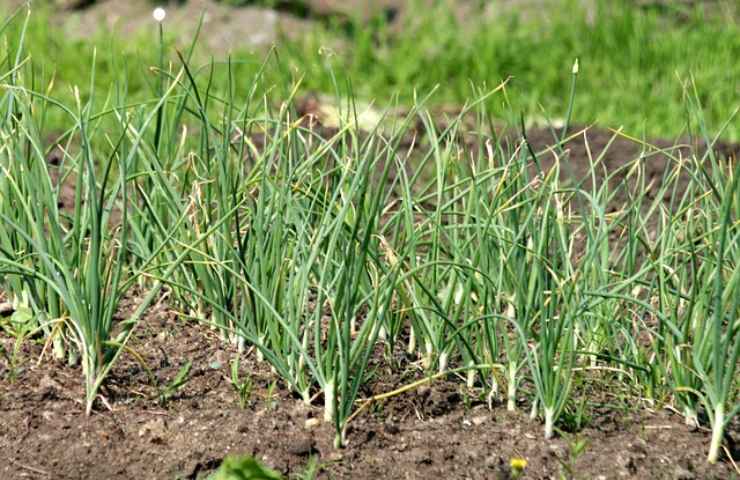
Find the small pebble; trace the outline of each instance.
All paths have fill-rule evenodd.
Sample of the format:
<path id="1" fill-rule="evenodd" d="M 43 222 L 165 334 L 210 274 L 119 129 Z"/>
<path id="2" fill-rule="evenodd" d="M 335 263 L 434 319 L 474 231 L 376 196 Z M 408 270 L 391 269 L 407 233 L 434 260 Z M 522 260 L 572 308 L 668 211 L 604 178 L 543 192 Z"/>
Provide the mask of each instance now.
<path id="1" fill-rule="evenodd" d="M 487 422 L 489 417 L 484 415 L 480 415 L 482 416 L 477 416 L 472 418 L 471 420 L 473 425 L 478 426 L 479 426 Z"/>
<path id="2" fill-rule="evenodd" d="M 309 430 L 315 428 L 320 425 L 320 420 L 317 418 L 310 418 L 305 421 L 305 429 Z"/>

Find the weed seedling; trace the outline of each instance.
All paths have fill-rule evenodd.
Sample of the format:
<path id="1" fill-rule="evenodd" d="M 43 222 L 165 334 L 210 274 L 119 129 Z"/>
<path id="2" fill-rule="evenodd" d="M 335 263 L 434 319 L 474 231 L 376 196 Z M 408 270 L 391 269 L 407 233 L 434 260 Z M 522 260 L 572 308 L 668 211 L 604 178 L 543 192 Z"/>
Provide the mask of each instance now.
<path id="1" fill-rule="evenodd" d="M 572 479 L 576 478 L 576 462 L 581 455 L 586 451 L 588 444 L 586 439 L 575 437 L 569 444 L 569 449 L 567 458 L 558 458 L 561 467 L 560 478 L 564 480 Z"/>
<path id="2" fill-rule="evenodd" d="M 237 356 L 231 363 L 231 373 L 230 382 L 236 393 L 238 398 L 238 402 L 241 409 L 245 409 L 249 404 L 253 388 L 253 382 L 251 378 L 247 377 L 243 379 L 240 378 L 239 369 L 239 360 Z"/>
<path id="3" fill-rule="evenodd" d="M 177 374 L 159 393 L 159 402 L 161 406 L 163 406 L 176 395 L 189 380 L 188 374 L 189 375 L 192 365 L 192 361 L 188 360 L 180 369 Z"/>
<path id="4" fill-rule="evenodd" d="M 275 391 L 277 386 L 277 380 L 273 380 L 270 384 L 266 392 L 265 397 L 265 402 L 268 410 L 273 410 L 278 402 L 274 399 L 275 395 Z"/>

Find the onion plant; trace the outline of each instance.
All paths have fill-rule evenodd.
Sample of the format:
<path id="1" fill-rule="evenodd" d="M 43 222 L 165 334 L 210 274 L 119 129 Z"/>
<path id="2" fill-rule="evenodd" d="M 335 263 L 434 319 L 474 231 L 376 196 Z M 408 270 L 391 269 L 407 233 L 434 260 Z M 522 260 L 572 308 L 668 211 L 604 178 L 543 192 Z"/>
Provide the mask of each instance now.
<path id="1" fill-rule="evenodd" d="M 738 288 L 740 281 L 740 267 L 737 262 L 740 244 L 737 219 L 740 205 L 738 190 L 738 166 L 732 170 L 720 169 L 730 174 L 726 177 L 714 176 L 712 184 L 715 192 L 695 191 L 696 195 L 676 219 L 671 222 L 664 247 L 661 251 L 660 268 L 667 272 L 661 275 L 667 304 L 671 305 L 670 328 L 666 333 L 670 364 L 670 378 L 689 424 L 696 425 L 698 407 L 703 406 L 712 428 L 712 435 L 708 457 L 710 463 L 717 462 L 726 424 L 738 413 L 736 368 L 740 349 L 739 324 L 740 304 Z"/>
<path id="2" fill-rule="evenodd" d="M 130 174 L 132 165 L 159 107 L 166 102 L 174 88 L 167 89 L 154 103 L 154 108 L 133 116 L 125 111 L 126 122 L 116 134 L 102 135 L 103 125 L 116 110 L 106 102 L 100 111 L 95 111 L 94 68 L 93 64 L 89 99 L 84 103 L 78 94 L 75 106 L 66 106 L 47 95 L 24 87 L 21 76 L 7 86 L 3 131 L 7 139 L 2 152 L 2 203 L 3 245 L 0 265 L 4 274 L 11 277 L 10 288 L 22 289 L 13 293 L 30 297 L 37 316 L 54 324 L 52 336 L 68 330 L 70 356 L 80 356 L 85 383 L 85 410 L 90 414 L 99 389 L 115 361 L 119 357 L 139 320 L 160 290 L 161 282 L 152 286 L 131 316 L 120 322 L 115 321 L 121 299 L 130 292 L 133 282 L 141 272 L 128 272 Z M 63 153 L 62 174 L 55 180 L 49 171 L 36 113 L 56 107 L 64 112 L 72 125 L 64 135 L 67 140 Z M 74 182 L 74 203 L 69 210 L 63 210 L 60 195 L 63 182 Z M 181 254 L 167 269 L 171 273 L 184 258 Z M 203 241 L 206 235 L 202 235 L 195 244 Z M 146 268 L 153 258 L 141 266 Z"/>

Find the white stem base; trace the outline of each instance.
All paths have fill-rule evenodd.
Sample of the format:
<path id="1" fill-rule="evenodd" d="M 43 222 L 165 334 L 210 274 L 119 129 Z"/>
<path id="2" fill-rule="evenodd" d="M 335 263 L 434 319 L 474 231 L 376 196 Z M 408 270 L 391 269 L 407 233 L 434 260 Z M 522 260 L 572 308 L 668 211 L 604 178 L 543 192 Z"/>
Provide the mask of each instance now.
<path id="1" fill-rule="evenodd" d="M 516 379 L 516 366 L 514 362 L 510 362 L 509 365 L 508 375 L 507 398 L 507 410 L 511 412 L 516 411 L 516 394 L 517 390 Z"/>
<path id="2" fill-rule="evenodd" d="M 422 359 L 422 366 L 425 370 L 429 370 L 432 365 L 433 354 L 433 350 L 431 342 L 427 341 L 425 344 L 425 353 Z"/>
<path id="3" fill-rule="evenodd" d="M 388 337 L 386 328 L 383 326 L 381 326 L 378 331 L 378 339 L 383 343 L 387 341 L 387 337 Z"/>
<path id="4" fill-rule="evenodd" d="M 346 433 L 344 429 L 342 429 L 341 433 L 337 433 L 335 436 L 334 443 L 334 448 L 337 449 L 343 448 L 347 446 L 346 435 Z"/>
<path id="5" fill-rule="evenodd" d="M 448 362 L 449 354 L 446 352 L 442 352 L 439 357 L 439 373 L 441 374 L 447 371 Z"/>
<path id="6" fill-rule="evenodd" d="M 52 343 L 53 345 L 53 353 L 55 360 L 60 361 L 64 360 L 67 355 L 63 338 L 62 338 L 61 331 L 54 336 Z"/>
<path id="7" fill-rule="evenodd" d="M 498 399 L 499 393 L 499 385 L 497 380 L 495 376 L 492 376 L 492 384 L 491 389 L 487 397 L 487 402 L 489 410 L 493 410 L 493 403 Z"/>
<path id="8" fill-rule="evenodd" d="M 334 385 L 332 382 L 328 382 L 325 386 L 324 391 L 324 421 L 328 423 L 333 422 L 335 413 L 334 406 L 334 395 L 335 397 Z"/>
<path id="9" fill-rule="evenodd" d="M 545 407 L 544 411 L 545 415 L 545 439 L 551 439 L 554 435 L 554 409 Z"/>
<path id="10" fill-rule="evenodd" d="M 514 412 L 516 409 L 516 389 L 514 384 L 510 383 L 508 387 L 507 404 L 507 411 Z"/>
<path id="11" fill-rule="evenodd" d="M 476 374 L 478 373 L 472 367 L 474 366 L 474 362 L 470 361 L 468 365 L 470 369 L 467 373 L 466 386 L 471 389 L 475 386 Z"/>
<path id="12" fill-rule="evenodd" d="M 719 457 L 719 454 L 721 447 L 724 434 L 724 404 L 720 404 L 715 407 L 715 416 L 712 428 L 712 435 L 708 457 L 708 462 L 712 464 L 716 463 Z"/>

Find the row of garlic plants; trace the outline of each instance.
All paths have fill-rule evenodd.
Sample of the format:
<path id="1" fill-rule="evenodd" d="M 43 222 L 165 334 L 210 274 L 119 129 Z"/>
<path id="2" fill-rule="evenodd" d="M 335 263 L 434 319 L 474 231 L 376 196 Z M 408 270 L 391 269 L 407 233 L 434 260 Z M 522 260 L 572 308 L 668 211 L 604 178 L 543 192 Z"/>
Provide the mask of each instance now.
<path id="1" fill-rule="evenodd" d="M 368 365 L 379 354 L 395 369 L 400 348 L 429 376 L 464 372 L 467 386 L 484 391 L 491 405 L 501 400 L 512 411 L 526 404 L 534 418 L 543 418 L 545 438 L 552 438 L 563 413 L 578 395 L 579 380 L 597 377 L 651 403 L 677 404 L 690 424 L 699 423 L 703 411 L 713 431 L 708 460 L 717 461 L 725 428 L 738 411 L 736 369 L 740 343 L 740 243 L 738 166 L 707 151 L 658 150 L 644 143 L 643 153 L 612 172 L 604 169 L 606 150 L 593 157 L 585 179 L 570 178 L 561 171 L 568 161 L 565 133 L 553 135 L 553 146 L 538 153 L 523 135 L 499 138 L 487 122 L 486 103 L 497 91 L 482 96 L 441 129 L 420 101 L 404 118 L 387 116 L 371 132 L 360 129 L 352 101 L 344 103 L 339 129 L 320 129 L 295 112 L 295 88 L 285 89 L 281 101 L 258 95 L 260 78 L 236 81 L 229 63 L 194 70 L 187 55 L 157 69 L 158 84 L 151 102 L 129 103 L 124 83 L 102 93 L 93 91 L 95 66 L 91 66 L 91 96 L 68 106 L 56 100 L 34 75 L 20 49 L 7 53 L 0 109 L 0 287 L 18 306 L 33 312 L 13 333 L 47 341 L 57 359 L 82 366 L 87 413 L 92 411 L 101 386 L 152 302 L 167 293 L 169 302 L 189 319 L 210 325 L 240 353 L 248 345 L 307 403 L 323 397 L 326 421 L 335 424 L 337 447 L 347 444 L 347 425 L 357 410 L 360 388 L 372 379 Z M 61 164 L 49 167 L 45 118 L 51 110 L 65 114 L 69 128 L 57 138 Z M 669 159 L 664 176 L 651 186 L 644 168 L 658 153 Z M 139 298 L 134 314 L 117 319 L 121 299 Z M 214 69 L 227 68 L 227 85 L 214 85 Z M 61 204 L 63 186 L 74 186 L 73 205 Z M 690 97 L 687 106 L 703 131 L 700 109 Z M 475 113 L 479 123 L 472 133 L 464 120 Z"/>

